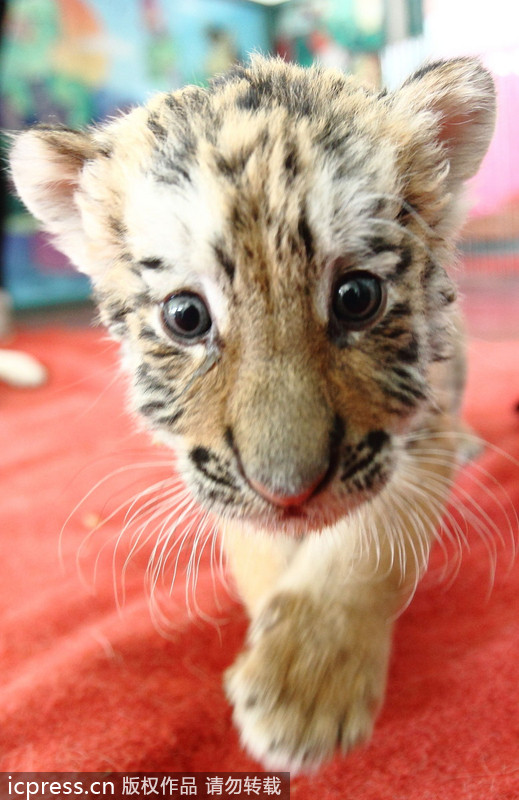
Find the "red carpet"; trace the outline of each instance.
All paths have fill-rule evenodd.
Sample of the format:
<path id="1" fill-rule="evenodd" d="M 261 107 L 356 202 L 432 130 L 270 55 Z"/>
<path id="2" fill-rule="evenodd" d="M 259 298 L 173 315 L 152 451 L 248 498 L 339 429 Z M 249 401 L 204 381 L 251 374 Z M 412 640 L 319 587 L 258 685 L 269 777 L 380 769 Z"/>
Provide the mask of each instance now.
<path id="1" fill-rule="evenodd" d="M 117 612 L 112 573 L 113 544 L 127 517 L 128 531 L 119 548 L 114 569 L 121 598 L 123 565 L 138 523 L 130 500 L 139 490 L 168 476 L 163 450 L 150 446 L 125 413 L 123 380 L 114 378 L 116 351 L 101 333 L 66 329 L 22 332 L 15 344 L 40 358 L 50 367 L 51 382 L 44 388 L 27 392 L 0 386 L 2 461 L 0 540 L 0 771 L 247 771 L 258 767 L 241 752 L 221 686 L 221 674 L 239 648 L 246 624 L 242 610 L 219 587 L 217 603 L 206 554 L 201 560 L 196 598 L 203 612 L 217 623 L 187 615 L 184 576 L 179 573 L 168 608 L 173 622 L 167 639 L 153 627 L 143 584 L 144 565 L 154 542 L 145 543 L 126 568 L 124 607 Z M 471 545 L 450 585 L 438 583 L 443 556 L 439 552 L 412 605 L 399 620 L 386 702 L 371 743 L 345 760 L 337 759 L 316 776 L 295 778 L 291 796 L 302 799 L 390 800 L 516 800 L 519 796 L 519 568 L 512 561 L 505 516 L 514 519 L 508 495 L 519 509 L 519 468 L 495 451 L 489 450 L 479 460 L 479 469 L 460 478 L 460 494 L 468 508 L 467 537 Z M 519 456 L 519 363 L 517 343 L 473 343 L 466 416 L 481 435 L 518 460 Z M 480 534 L 493 527 L 504 533 L 505 545 L 497 544 L 497 570 L 492 579 L 490 553 Z M 90 494 L 65 525 L 62 538 L 63 566 L 58 557 L 59 533 L 68 515 L 96 483 L 111 471 L 114 475 Z M 154 508 L 145 494 L 141 499 L 141 525 Z M 78 550 L 86 579 L 82 582 L 75 567 Z M 476 513 L 465 493 L 470 491 L 482 508 Z M 146 528 L 161 529 L 162 516 Z"/>

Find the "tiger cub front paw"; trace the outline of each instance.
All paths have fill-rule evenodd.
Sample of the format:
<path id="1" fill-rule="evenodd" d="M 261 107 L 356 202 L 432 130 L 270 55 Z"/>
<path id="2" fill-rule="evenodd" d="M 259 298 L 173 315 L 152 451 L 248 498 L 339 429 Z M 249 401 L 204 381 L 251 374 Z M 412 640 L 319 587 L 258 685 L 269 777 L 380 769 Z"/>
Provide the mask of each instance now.
<path id="1" fill-rule="evenodd" d="M 233 718 L 240 732 L 242 744 L 259 761 L 269 769 L 281 769 L 293 772 L 315 768 L 338 748 L 345 752 L 369 737 L 384 693 L 390 638 L 390 625 L 385 621 L 344 605 L 322 606 L 308 595 L 283 593 L 275 596 L 252 625 L 247 647 L 226 674 L 226 690 L 234 709 Z"/>

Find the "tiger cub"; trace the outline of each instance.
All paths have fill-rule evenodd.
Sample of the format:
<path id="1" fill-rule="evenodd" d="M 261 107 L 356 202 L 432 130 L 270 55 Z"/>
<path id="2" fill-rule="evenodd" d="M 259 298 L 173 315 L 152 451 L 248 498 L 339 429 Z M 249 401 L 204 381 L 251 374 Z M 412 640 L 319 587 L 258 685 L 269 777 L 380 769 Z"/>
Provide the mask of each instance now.
<path id="1" fill-rule="evenodd" d="M 394 92 L 369 90 L 341 72 L 258 57 L 209 83 L 155 96 L 149 103 L 100 126 L 80 131 L 42 125 L 17 136 L 11 154 L 12 175 L 19 195 L 75 265 L 91 276 L 103 321 L 123 344 L 124 360 L 133 377 L 133 405 L 160 438 L 175 449 L 183 478 L 198 503 L 216 519 L 231 571 L 252 620 L 244 650 L 224 679 L 244 747 L 268 768 L 297 770 L 314 768 L 338 749 L 346 751 L 369 737 L 384 694 L 393 620 L 410 597 L 424 568 L 456 466 L 462 427 L 457 416 L 463 387 L 464 358 L 455 288 L 449 270 L 455 259 L 455 239 L 463 214 L 463 184 L 476 173 L 494 131 L 495 97 L 492 78 L 476 59 L 464 58 L 426 64 Z"/>

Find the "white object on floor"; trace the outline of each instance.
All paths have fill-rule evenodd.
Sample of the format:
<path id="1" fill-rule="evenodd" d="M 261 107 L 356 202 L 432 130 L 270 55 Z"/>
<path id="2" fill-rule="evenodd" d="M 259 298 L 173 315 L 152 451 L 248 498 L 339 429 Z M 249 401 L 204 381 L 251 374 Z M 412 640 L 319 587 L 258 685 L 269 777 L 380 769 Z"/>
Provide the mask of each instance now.
<path id="1" fill-rule="evenodd" d="M 6 349 L 0 349 L 0 380 L 18 388 L 33 388 L 41 385 L 47 381 L 47 371 L 44 366 L 31 356 L 22 352 Z"/>

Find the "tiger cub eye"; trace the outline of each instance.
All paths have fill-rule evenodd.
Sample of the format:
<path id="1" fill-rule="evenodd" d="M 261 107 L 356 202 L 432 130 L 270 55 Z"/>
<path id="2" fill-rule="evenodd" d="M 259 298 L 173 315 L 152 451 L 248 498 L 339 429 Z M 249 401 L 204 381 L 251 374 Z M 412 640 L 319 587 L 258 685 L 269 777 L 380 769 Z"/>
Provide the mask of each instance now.
<path id="1" fill-rule="evenodd" d="M 363 271 L 354 271 L 343 275 L 335 284 L 332 297 L 332 310 L 335 320 L 343 327 L 354 330 L 360 330 L 372 323 L 383 309 L 385 294 L 382 282 L 376 275 Z"/>
<path id="2" fill-rule="evenodd" d="M 195 293 L 189 292 L 179 292 L 170 296 L 162 303 L 161 316 L 164 327 L 174 338 L 192 343 L 203 339 L 208 333 L 212 326 L 212 319 L 206 303 L 202 297 Z"/>

